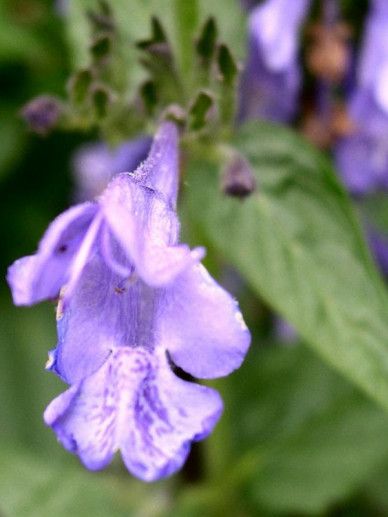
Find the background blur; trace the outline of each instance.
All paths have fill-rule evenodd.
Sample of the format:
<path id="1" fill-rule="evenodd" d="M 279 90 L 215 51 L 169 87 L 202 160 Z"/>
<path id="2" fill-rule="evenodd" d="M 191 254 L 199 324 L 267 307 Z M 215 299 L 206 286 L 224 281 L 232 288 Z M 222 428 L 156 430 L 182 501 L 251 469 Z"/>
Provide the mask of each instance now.
<path id="1" fill-rule="evenodd" d="M 210 244 L 208 265 L 221 282 L 238 296 L 247 322 L 253 334 L 252 348 L 242 368 L 228 378 L 213 383 L 224 396 L 226 411 L 213 435 L 206 441 L 195 447 L 183 471 L 173 479 L 149 485 L 143 484 L 131 478 L 118 461 L 104 472 L 89 473 L 57 444 L 54 434 L 43 425 L 42 412 L 50 400 L 63 389 L 63 384 L 44 369 L 48 349 L 55 346 L 54 306 L 47 303 L 29 309 L 13 307 L 6 283 L 1 282 L 0 374 L 0 515 L 5 517 L 152 516 L 166 515 L 183 516 L 231 515 L 235 516 L 298 515 L 363 516 L 388 515 L 388 414 L 346 380 L 327 366 L 290 332 L 221 257 L 215 255 Z M 73 201 L 75 188 L 70 168 L 72 154 L 83 142 L 97 139 L 94 134 L 58 132 L 42 138 L 29 133 L 20 116 L 20 108 L 34 96 L 47 93 L 63 96 L 72 61 L 66 18 L 61 12 L 66 3 L 37 0 L 0 0 L 0 157 L 1 277 L 5 277 L 7 266 L 17 258 L 33 252 L 48 223 Z M 356 2 L 356 8 L 347 10 L 355 28 L 360 27 L 366 14 L 367 2 Z M 203 240 L 190 228 L 191 245 Z"/>

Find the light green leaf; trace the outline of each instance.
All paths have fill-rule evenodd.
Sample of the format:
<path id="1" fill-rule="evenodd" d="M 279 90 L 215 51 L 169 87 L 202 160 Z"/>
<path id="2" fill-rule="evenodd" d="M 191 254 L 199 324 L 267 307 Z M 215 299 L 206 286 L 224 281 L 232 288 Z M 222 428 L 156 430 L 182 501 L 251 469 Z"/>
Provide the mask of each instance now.
<path id="1" fill-rule="evenodd" d="M 290 321 L 311 346 L 328 362 L 381 403 L 388 409 L 388 305 L 386 292 L 369 256 L 348 198 L 338 183 L 330 166 L 326 159 L 289 130 L 270 125 L 254 123 L 241 129 L 233 144 L 252 165 L 259 189 L 244 202 L 226 198 L 220 191 L 218 176 L 219 164 L 204 161 L 192 162 L 187 177 L 186 204 L 189 215 L 223 256 L 238 269 L 252 287 L 270 304 Z"/>
<path id="2" fill-rule="evenodd" d="M 360 205 L 361 211 L 364 216 L 366 216 L 366 220 L 374 225 L 376 229 L 384 234 L 388 234 L 388 201 L 387 197 L 385 193 L 381 193 L 376 195 L 371 196 L 362 201 Z"/>

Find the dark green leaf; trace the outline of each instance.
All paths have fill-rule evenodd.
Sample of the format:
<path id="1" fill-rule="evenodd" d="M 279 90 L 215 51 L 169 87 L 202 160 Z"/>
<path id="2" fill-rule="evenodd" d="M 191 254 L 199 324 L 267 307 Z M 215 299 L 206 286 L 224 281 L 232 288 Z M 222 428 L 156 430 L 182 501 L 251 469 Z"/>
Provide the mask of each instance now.
<path id="1" fill-rule="evenodd" d="M 196 44 L 196 49 L 199 56 L 207 63 L 212 57 L 214 53 L 216 45 L 217 37 L 217 26 L 214 18 L 210 17 L 205 23 L 203 27 L 200 35 Z"/>
<path id="2" fill-rule="evenodd" d="M 155 82 L 151 80 L 147 80 L 149 81 L 144 82 L 140 89 L 140 95 L 143 101 L 145 108 L 148 113 L 152 113 L 157 104 L 158 100 L 157 88 Z"/>
<path id="3" fill-rule="evenodd" d="M 201 91 L 197 96 L 192 105 L 189 112 L 189 119 L 188 123 L 189 129 L 198 130 L 204 127 L 207 121 L 207 117 L 210 110 L 214 103 L 213 97 L 207 92 Z"/>
<path id="4" fill-rule="evenodd" d="M 103 60 L 107 58 L 111 51 L 112 46 L 112 42 L 111 38 L 108 34 L 104 34 L 97 37 L 92 43 L 90 49 L 93 59 L 93 60 L 98 62 Z"/>
<path id="5" fill-rule="evenodd" d="M 238 68 L 235 60 L 230 50 L 227 45 L 221 44 L 219 48 L 217 60 L 222 80 L 228 85 L 232 85 L 237 77 L 238 72 Z"/>

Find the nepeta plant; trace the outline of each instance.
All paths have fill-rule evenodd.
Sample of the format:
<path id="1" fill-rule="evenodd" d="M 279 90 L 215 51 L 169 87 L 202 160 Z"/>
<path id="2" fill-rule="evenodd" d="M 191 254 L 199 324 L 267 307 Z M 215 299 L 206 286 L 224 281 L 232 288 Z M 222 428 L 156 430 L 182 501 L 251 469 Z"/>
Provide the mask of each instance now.
<path id="1" fill-rule="evenodd" d="M 106 467 L 119 450 L 129 472 L 145 481 L 154 481 L 176 472 L 184 464 L 193 442 L 207 438 L 222 415 L 223 404 L 217 391 L 197 381 L 227 376 L 242 364 L 252 340 L 236 300 L 210 276 L 202 264 L 206 249 L 181 243 L 178 210 L 186 226 L 196 229 L 220 272 L 228 261 L 234 265 L 240 288 L 244 279 L 261 298 L 293 325 L 277 320 L 277 336 L 292 342 L 296 332 L 329 363 L 382 404 L 388 406 L 388 360 L 381 334 L 388 335 L 385 292 L 373 266 L 346 193 L 323 156 L 295 134 L 298 128 L 313 142 L 335 156 L 344 187 L 359 199 L 387 187 L 387 9 L 384 1 L 373 2 L 357 64 L 351 57 L 350 31 L 343 25 L 339 5 L 333 0 L 318 2 L 270 0 L 244 2 L 247 31 L 247 56 L 226 39 L 217 15 L 194 2 L 173 2 L 167 14 L 158 2 L 145 6 L 149 37 L 136 25 L 131 33 L 107 1 L 87 13 L 89 25 L 88 56 L 68 80 L 66 100 L 45 94 L 29 102 L 21 112 L 32 130 L 44 136 L 54 129 L 98 133 L 98 140 L 79 149 L 73 159 L 77 204 L 61 213 L 48 227 L 35 254 L 16 260 L 7 273 L 15 305 L 30 305 L 49 299 L 57 304 L 57 347 L 50 352 L 47 369 L 60 377 L 69 387 L 49 404 L 43 417 L 66 449 L 78 455 L 85 467 L 95 470 Z M 386 241 L 369 225 L 371 249 L 386 263 Z M 74 2 L 62 16 L 80 8 Z M 301 52 L 301 39 L 306 38 L 306 53 Z"/>

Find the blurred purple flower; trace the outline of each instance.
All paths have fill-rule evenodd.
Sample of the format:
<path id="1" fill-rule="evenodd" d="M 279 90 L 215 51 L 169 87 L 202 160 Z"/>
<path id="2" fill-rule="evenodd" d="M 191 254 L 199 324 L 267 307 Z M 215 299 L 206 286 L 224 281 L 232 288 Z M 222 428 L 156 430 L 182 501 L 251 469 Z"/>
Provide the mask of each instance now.
<path id="1" fill-rule="evenodd" d="M 361 195 L 380 190 L 388 190 L 388 9 L 386 0 L 373 0 L 372 9 L 366 26 L 363 47 L 359 65 L 358 84 L 349 101 L 349 114 L 355 125 L 355 130 L 351 134 L 340 141 L 336 149 L 336 159 L 338 168 L 348 189 L 355 195 Z"/>
<path id="2" fill-rule="evenodd" d="M 127 141 L 114 149 L 110 149 L 105 143 L 95 143 L 87 144 L 80 148 L 73 157 L 72 166 L 76 187 L 76 196 L 78 201 L 84 201 L 92 199 L 100 194 L 105 188 L 114 175 L 121 172 L 128 171 L 134 171 L 147 156 L 152 142 L 152 137 L 143 136 L 136 139 Z"/>
<path id="3" fill-rule="evenodd" d="M 252 10 L 249 16 L 249 46 L 247 64 L 242 77 L 240 99 L 239 119 L 243 120 L 255 118 L 262 118 L 273 121 L 282 122 L 290 120 L 295 114 L 300 83 L 300 68 L 298 62 L 298 47 L 300 26 L 308 12 L 310 0 L 296 0 L 291 4 L 285 0 L 268 0 Z"/>
<path id="4" fill-rule="evenodd" d="M 259 2 L 259 0 L 240 0 L 240 5 L 241 3 L 242 8 L 248 11 L 254 8 Z"/>
<path id="5" fill-rule="evenodd" d="M 70 4 L 70 0 L 54 0 L 54 9 L 57 14 L 64 17 L 68 15 L 69 14 Z"/>
<path id="6" fill-rule="evenodd" d="M 32 303 L 56 294 L 65 283 L 57 308 L 58 344 L 46 366 L 70 384 L 70 388 L 52 402 L 45 411 L 45 422 L 53 428 L 64 447 L 77 454 L 89 469 L 99 469 L 108 464 L 117 450 L 121 451 L 126 466 L 133 474 L 146 481 L 155 480 L 175 472 L 183 463 L 189 452 L 191 442 L 202 439 L 211 432 L 222 411 L 222 403 L 217 391 L 181 380 L 172 373 L 169 361 L 196 377 L 213 378 L 226 375 L 240 365 L 250 344 L 250 336 L 235 300 L 212 279 L 199 261 L 203 255 L 203 249 L 190 250 L 186 245 L 177 245 L 179 228 L 175 212 L 179 174 L 177 129 L 173 123 L 165 122 L 158 131 L 146 160 L 133 174 L 118 174 L 95 203 L 82 204 L 72 208 L 57 218 L 47 231 L 35 256 L 22 259 L 11 266 L 8 277 L 16 304 Z"/>

